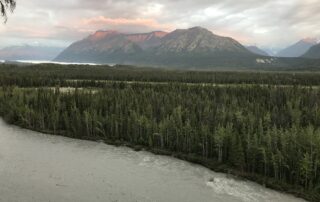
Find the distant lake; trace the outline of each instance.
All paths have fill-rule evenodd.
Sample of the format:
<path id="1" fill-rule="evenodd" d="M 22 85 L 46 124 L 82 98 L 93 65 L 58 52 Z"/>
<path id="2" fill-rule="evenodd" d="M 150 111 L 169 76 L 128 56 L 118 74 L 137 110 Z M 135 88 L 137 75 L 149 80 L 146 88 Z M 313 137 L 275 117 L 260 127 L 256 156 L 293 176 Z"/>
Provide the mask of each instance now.
<path id="1" fill-rule="evenodd" d="M 52 64 L 69 65 L 106 65 L 113 66 L 116 64 L 107 64 L 91 63 L 84 63 L 68 62 L 59 62 L 47 60 L 14 60 L 10 62 L 26 63 L 29 64 Z M 6 61 L 4 60 L 0 60 L 0 63 L 5 63 Z"/>
<path id="2" fill-rule="evenodd" d="M 71 139 L 63 137 L 42 134 L 6 124 L 0 119 L 0 202 L 15 201 L 32 202 L 39 201 L 50 202 L 48 201 L 105 202 L 215 202 L 301 202 L 305 201 L 286 194 L 271 190 L 252 182 L 237 180 L 224 174 L 216 173 L 206 168 L 173 158 L 164 156 L 159 156 L 146 152 L 137 152 L 125 147 L 115 147 L 101 143 Z"/>

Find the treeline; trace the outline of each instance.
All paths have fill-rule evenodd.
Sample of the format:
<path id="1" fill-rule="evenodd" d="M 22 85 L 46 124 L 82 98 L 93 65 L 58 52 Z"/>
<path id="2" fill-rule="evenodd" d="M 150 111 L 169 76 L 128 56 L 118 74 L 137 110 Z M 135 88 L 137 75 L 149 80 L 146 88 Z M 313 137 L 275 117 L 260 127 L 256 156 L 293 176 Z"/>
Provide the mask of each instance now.
<path id="1" fill-rule="evenodd" d="M 183 84 L 156 85 L 142 84 L 112 83 L 100 90 L 92 92 L 85 90 L 77 89 L 71 93 L 60 92 L 59 88 L 52 90 L 41 89 L 35 90 L 18 89 L 13 87 L 3 87 L 0 94 L 0 115 L 9 122 L 28 128 L 76 138 L 100 140 L 132 144 L 186 155 L 227 166 L 252 176 L 259 176 L 268 184 L 273 183 L 284 190 L 293 188 L 295 193 L 305 193 L 304 197 L 314 201 L 320 201 L 320 89 L 304 89 L 296 87 L 287 88 L 254 86 L 245 88 L 239 87 L 229 87 L 195 86 Z"/>
<path id="2" fill-rule="evenodd" d="M 200 71 L 172 70 L 156 68 L 139 68 L 135 67 L 118 65 L 113 67 L 108 66 L 68 65 L 68 66 L 49 64 L 33 65 L 10 65 L 2 64 L 0 67 L 0 85 L 17 85 L 22 87 L 39 86 L 56 86 L 97 85 L 101 86 L 102 85 L 91 81 L 99 80 L 122 81 L 162 82 L 204 83 L 229 84 L 249 84 L 284 85 L 302 85 L 307 86 L 316 85 L 320 85 L 320 73 L 314 72 L 309 73 L 307 72 L 246 72 L 234 72 Z M 78 83 L 70 82 L 70 80 L 78 80 Z M 80 80 L 84 80 L 81 85 Z"/>

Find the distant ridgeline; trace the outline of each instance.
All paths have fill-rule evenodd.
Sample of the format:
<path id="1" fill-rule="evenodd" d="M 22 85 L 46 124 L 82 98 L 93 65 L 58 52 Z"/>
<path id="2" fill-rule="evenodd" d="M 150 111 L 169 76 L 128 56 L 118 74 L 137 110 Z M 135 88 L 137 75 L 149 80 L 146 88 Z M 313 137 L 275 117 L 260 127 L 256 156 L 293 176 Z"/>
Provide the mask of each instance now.
<path id="1" fill-rule="evenodd" d="M 33 46 L 26 45 L 24 46 L 13 46 L 0 49 L 0 60 L 12 61 L 19 60 L 53 60 L 58 54 L 62 52 L 63 48 L 57 47 L 34 46 Z"/>
<path id="2" fill-rule="evenodd" d="M 114 31 L 98 31 L 94 34 L 80 41 L 74 43 L 62 52 L 55 60 L 63 62 L 82 62 L 105 63 L 138 65 L 142 66 L 147 65 L 163 67 L 192 68 L 204 69 L 219 68 L 224 69 L 228 68 L 235 69 L 283 68 L 316 68 L 320 66 L 320 60 L 304 58 L 280 58 L 267 56 L 256 48 L 242 46 L 241 44 L 232 38 L 219 36 L 201 27 L 196 27 L 188 29 L 180 29 L 169 33 L 158 31 L 149 33 L 137 34 L 125 34 Z"/>
<path id="3" fill-rule="evenodd" d="M 143 148 L 156 153 L 171 155 L 206 166 L 217 171 L 228 172 L 264 184 L 268 187 L 295 194 L 311 201 L 320 201 L 320 92 L 319 85 L 320 73 L 280 73 L 177 71 L 123 67 L 100 67 L 47 65 L 18 67 L 11 65 L 0 66 L 0 114 L 7 122 L 34 130 L 75 138 L 104 141 L 111 144 L 131 146 L 138 150 Z M 60 86 L 70 86 L 82 88 L 60 88 Z"/>

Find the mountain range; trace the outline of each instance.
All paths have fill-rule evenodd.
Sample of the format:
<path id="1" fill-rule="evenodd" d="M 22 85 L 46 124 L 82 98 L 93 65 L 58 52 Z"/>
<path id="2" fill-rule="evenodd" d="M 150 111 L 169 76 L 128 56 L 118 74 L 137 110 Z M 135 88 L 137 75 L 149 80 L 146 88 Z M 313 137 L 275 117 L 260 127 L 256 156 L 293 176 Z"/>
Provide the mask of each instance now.
<path id="1" fill-rule="evenodd" d="M 300 57 L 306 53 L 311 47 L 317 44 L 317 40 L 313 38 L 305 38 L 292 45 L 277 53 L 276 56 L 281 57 Z"/>
<path id="2" fill-rule="evenodd" d="M 245 66 L 255 64 L 257 55 L 251 52 L 235 40 L 229 37 L 225 37 L 216 35 L 206 29 L 198 27 L 187 29 L 178 29 L 170 33 L 160 31 L 138 34 L 127 34 L 114 31 L 98 31 L 82 40 L 76 42 L 72 44 L 59 55 L 55 60 L 63 62 L 86 62 L 109 63 L 162 66 L 187 66 L 191 67 L 198 66 L 206 67 L 213 66 Z"/>
<path id="3" fill-rule="evenodd" d="M 25 45 L 23 46 L 13 46 L 0 49 L 0 59 L 3 60 L 53 60 L 57 55 L 63 51 L 63 48 L 58 47 L 54 47 L 36 46 Z"/>
<path id="4" fill-rule="evenodd" d="M 256 47 L 245 47 L 235 40 L 229 37 L 219 36 L 204 28 L 200 27 L 194 27 L 189 29 L 178 29 L 169 33 L 161 31 L 156 31 L 148 33 L 139 33 L 129 34 L 116 31 L 98 31 L 91 35 L 83 39 L 72 44 L 56 57 L 54 61 L 65 62 L 89 62 L 106 64 L 110 63 L 117 64 L 124 64 L 146 66 L 189 68 L 202 68 L 206 69 L 210 68 L 233 69 L 264 69 L 299 68 L 303 67 L 312 68 L 316 68 L 320 66 L 320 60 L 309 59 L 315 57 L 296 58 L 304 54 L 314 43 L 312 40 L 304 39 L 280 54 L 286 57 L 273 57 Z"/>

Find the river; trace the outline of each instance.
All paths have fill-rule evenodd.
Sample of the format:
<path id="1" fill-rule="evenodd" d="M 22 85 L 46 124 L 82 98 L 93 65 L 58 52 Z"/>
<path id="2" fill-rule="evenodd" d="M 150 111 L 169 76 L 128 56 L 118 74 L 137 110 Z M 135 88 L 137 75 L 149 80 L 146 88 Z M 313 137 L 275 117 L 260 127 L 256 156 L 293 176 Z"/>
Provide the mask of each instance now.
<path id="1" fill-rule="evenodd" d="M 115 147 L 101 143 L 71 139 L 62 137 L 48 135 L 22 129 L 7 124 L 0 120 L 0 201 L 7 202 L 101 202 L 233 202 L 261 202 L 265 201 L 276 202 L 302 202 L 303 200 L 265 188 L 255 183 L 234 179 L 223 174 L 213 172 L 203 167 L 169 157 L 153 155 L 147 152 L 137 152 L 125 147 Z"/>

